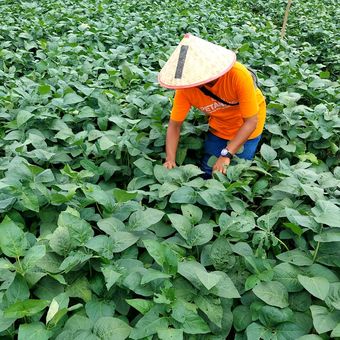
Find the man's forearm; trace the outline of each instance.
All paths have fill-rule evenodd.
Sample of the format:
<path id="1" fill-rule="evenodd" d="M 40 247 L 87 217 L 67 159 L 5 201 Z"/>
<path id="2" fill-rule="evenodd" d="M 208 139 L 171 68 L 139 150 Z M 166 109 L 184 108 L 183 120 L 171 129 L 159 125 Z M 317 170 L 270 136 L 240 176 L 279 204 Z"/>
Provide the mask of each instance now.
<path id="1" fill-rule="evenodd" d="M 166 161 L 171 161 L 175 162 L 176 158 L 176 153 L 180 135 L 180 124 L 177 124 L 171 121 L 170 120 L 169 125 L 167 130 L 166 139 Z"/>
<path id="2" fill-rule="evenodd" d="M 237 153 L 237 152 L 241 146 L 245 143 L 256 128 L 257 122 L 257 117 L 256 117 L 246 120 L 245 122 L 238 131 L 235 137 L 228 144 L 228 150 L 233 154 Z"/>

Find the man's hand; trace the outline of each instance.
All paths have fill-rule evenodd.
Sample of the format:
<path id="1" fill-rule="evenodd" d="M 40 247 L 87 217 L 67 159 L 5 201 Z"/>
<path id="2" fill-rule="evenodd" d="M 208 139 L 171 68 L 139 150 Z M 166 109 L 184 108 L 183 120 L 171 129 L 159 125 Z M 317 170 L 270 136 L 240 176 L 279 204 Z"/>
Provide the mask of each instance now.
<path id="1" fill-rule="evenodd" d="M 165 167 L 168 169 L 171 169 L 176 167 L 176 165 L 175 161 L 165 161 L 163 165 Z"/>
<path id="2" fill-rule="evenodd" d="M 212 169 L 214 170 L 212 171 L 217 171 L 222 173 L 225 174 L 226 172 L 227 167 L 230 163 L 230 159 L 227 157 L 219 157 L 215 163 Z"/>

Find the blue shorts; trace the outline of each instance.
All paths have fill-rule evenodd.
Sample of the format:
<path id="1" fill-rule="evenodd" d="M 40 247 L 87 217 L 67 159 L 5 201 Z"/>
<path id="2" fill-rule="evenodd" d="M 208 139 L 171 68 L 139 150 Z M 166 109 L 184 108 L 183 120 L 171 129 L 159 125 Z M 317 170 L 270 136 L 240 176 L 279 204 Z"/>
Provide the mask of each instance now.
<path id="1" fill-rule="evenodd" d="M 205 178 L 211 178 L 212 171 L 212 167 L 208 166 L 208 162 L 211 156 L 219 157 L 221 150 L 227 146 L 228 140 L 219 137 L 213 134 L 209 131 L 206 138 L 204 145 L 204 155 L 201 162 L 201 168 L 205 173 Z M 243 151 L 241 147 L 240 153 L 235 154 L 237 157 L 248 160 L 252 160 L 253 159 L 259 142 L 261 138 L 261 134 L 259 136 L 253 139 L 248 140 L 243 146 Z"/>

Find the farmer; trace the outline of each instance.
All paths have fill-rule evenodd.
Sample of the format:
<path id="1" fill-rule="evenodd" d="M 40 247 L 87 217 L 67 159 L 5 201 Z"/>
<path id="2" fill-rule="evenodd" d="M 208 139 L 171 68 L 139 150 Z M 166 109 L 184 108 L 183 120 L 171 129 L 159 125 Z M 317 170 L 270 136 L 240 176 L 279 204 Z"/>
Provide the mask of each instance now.
<path id="1" fill-rule="evenodd" d="M 166 136 L 166 159 L 164 166 L 169 169 L 176 167 L 175 158 L 180 135 L 181 126 L 192 106 L 197 108 L 207 115 L 209 122 L 209 129 L 204 146 L 204 154 L 201 164 L 201 168 L 205 173 L 205 178 L 210 178 L 213 171 L 226 172 L 226 168 L 235 154 L 240 158 L 251 160 L 253 158 L 263 130 L 266 113 L 265 99 L 260 90 L 256 87 L 255 76 L 244 66 L 236 60 L 236 56 L 234 52 L 187 33 L 158 75 L 161 86 L 176 90 Z M 211 156 L 216 156 L 217 159 L 212 168 L 208 165 L 208 161 Z"/>

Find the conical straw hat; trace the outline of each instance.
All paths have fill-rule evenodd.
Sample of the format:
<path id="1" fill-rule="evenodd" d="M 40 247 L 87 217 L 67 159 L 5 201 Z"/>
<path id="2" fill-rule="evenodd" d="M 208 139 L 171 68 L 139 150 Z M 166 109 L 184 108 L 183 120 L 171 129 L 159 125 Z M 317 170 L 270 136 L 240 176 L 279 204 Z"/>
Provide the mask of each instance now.
<path id="1" fill-rule="evenodd" d="M 159 82 L 161 86 L 172 89 L 177 89 L 195 87 L 214 80 L 218 78 L 230 70 L 236 60 L 236 54 L 232 51 L 189 34 L 186 34 L 182 40 L 161 70 L 158 77 Z"/>

